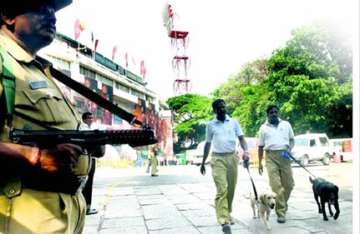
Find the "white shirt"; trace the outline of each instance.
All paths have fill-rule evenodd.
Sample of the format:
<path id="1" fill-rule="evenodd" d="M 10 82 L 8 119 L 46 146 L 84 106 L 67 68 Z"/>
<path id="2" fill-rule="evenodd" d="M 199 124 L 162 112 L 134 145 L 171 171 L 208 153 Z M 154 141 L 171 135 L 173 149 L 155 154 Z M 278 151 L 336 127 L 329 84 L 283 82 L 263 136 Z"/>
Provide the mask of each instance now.
<path id="1" fill-rule="evenodd" d="M 95 122 L 90 125 L 90 126 L 87 124 L 83 122 L 82 122 L 79 127 L 79 130 L 105 130 L 106 128 L 99 124 L 95 123 Z"/>
<path id="2" fill-rule="evenodd" d="M 206 131 L 206 142 L 212 143 L 212 152 L 219 153 L 226 153 L 235 152 L 236 148 L 236 144 L 238 137 L 244 135 L 238 122 L 227 115 L 226 114 L 226 118 L 224 122 L 220 121 L 215 118 L 207 124 Z"/>
<path id="3" fill-rule="evenodd" d="M 259 137 L 259 146 L 264 146 L 265 151 L 266 150 L 286 150 L 289 148 L 290 140 L 294 138 L 294 134 L 291 126 L 290 123 L 284 120 L 279 119 L 279 123 L 276 128 L 276 126 L 271 124 L 267 121 L 260 127 Z"/>

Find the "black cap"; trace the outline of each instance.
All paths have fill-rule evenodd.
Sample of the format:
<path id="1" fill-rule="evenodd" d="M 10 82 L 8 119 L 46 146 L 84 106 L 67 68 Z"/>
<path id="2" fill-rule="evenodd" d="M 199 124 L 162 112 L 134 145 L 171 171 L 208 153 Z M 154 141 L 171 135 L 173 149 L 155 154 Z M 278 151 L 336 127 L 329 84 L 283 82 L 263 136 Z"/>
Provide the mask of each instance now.
<path id="1" fill-rule="evenodd" d="M 71 4 L 72 2 L 72 0 L 53 0 L 54 6 L 56 11 L 57 11 Z"/>
<path id="2" fill-rule="evenodd" d="M 57 11 L 67 6 L 72 3 L 72 0 L 30 0 L 32 1 L 26 0 L 9 0 L 4 5 L 0 7 L 0 12 L 5 15 L 10 17 L 14 17 L 20 14 L 36 9 L 44 4 L 52 4 L 54 7 L 55 11 Z"/>

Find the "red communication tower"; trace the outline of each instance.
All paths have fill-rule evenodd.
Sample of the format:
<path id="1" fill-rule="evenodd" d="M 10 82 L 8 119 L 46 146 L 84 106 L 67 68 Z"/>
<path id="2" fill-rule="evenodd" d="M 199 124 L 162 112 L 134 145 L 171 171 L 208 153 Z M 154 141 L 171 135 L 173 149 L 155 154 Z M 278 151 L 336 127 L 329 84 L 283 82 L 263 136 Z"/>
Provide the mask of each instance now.
<path id="1" fill-rule="evenodd" d="M 189 31 L 180 31 L 174 29 L 174 12 L 171 5 L 167 3 L 164 13 L 164 24 L 167 29 L 168 35 L 171 40 L 171 45 L 173 49 L 174 53 L 172 60 L 172 68 L 174 72 L 174 77 L 173 90 L 175 95 L 179 95 L 189 93 L 191 90 L 191 81 L 188 77 L 188 71 L 190 63 L 190 58 L 186 54 L 186 49 L 188 45 L 189 37 Z"/>

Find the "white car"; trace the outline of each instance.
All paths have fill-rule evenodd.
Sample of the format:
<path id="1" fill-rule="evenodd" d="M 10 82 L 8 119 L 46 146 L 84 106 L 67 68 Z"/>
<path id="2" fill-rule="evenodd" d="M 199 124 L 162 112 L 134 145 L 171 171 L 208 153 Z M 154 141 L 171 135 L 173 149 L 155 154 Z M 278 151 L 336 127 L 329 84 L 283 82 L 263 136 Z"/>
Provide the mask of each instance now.
<path id="1" fill-rule="evenodd" d="M 205 145 L 205 143 L 207 142 L 203 141 L 201 142 L 200 142 L 196 148 L 196 149 L 191 150 L 187 150 L 187 157 L 191 164 L 196 165 L 201 165 L 203 158 L 204 149 Z M 210 152 L 206 162 L 206 164 L 210 162 L 211 156 L 211 152 Z"/>
<path id="2" fill-rule="evenodd" d="M 306 166 L 309 162 L 316 161 L 321 161 L 325 165 L 329 165 L 332 154 L 333 155 L 334 151 L 329 142 L 327 135 L 323 133 L 311 133 L 305 134 L 295 136 L 295 145 L 291 152 L 293 157 L 300 162 L 301 165 Z"/>

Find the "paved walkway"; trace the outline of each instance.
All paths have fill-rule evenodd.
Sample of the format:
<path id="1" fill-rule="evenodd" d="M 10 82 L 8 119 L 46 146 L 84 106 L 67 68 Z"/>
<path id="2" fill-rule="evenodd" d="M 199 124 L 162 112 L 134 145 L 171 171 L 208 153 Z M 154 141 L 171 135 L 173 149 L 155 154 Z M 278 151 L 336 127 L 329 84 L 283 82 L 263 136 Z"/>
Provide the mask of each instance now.
<path id="1" fill-rule="evenodd" d="M 133 185 L 125 187 L 121 184 L 114 183 L 104 186 L 96 184 L 94 188 L 94 203 L 100 211 L 97 215 L 87 216 L 84 234 L 91 234 L 99 233 L 104 234 L 118 233 L 135 234 L 143 234 L 148 233 L 152 234 L 203 233 L 209 234 L 222 233 L 220 226 L 216 222 L 215 210 L 213 206 L 214 202 L 215 188 L 211 180 L 207 182 L 144 186 L 145 185 Z M 280 224 L 276 223 L 276 214 L 272 212 L 270 220 L 272 231 L 266 231 L 265 227 L 259 219 L 253 219 L 248 196 L 251 186 L 245 175 L 240 173 L 240 178 L 234 202 L 233 213 L 236 223 L 232 228 L 233 233 L 239 233 L 246 234 L 250 233 L 259 234 L 265 233 L 288 234 L 308 234 L 312 233 L 347 234 L 352 234 L 352 202 L 348 196 L 339 200 L 341 211 L 339 219 L 335 222 L 331 217 L 327 223 L 322 220 L 322 215 L 318 214 L 312 192 L 308 189 L 304 190 L 300 184 L 295 189 L 290 200 L 286 224 Z M 257 188 L 267 188 L 266 178 L 255 175 Z M 154 181 L 161 177 L 147 178 Z M 250 185 L 246 188 L 240 188 L 246 184 Z M 100 176 L 105 172 L 98 171 Z M 304 186 L 309 187 L 309 183 Z"/>

